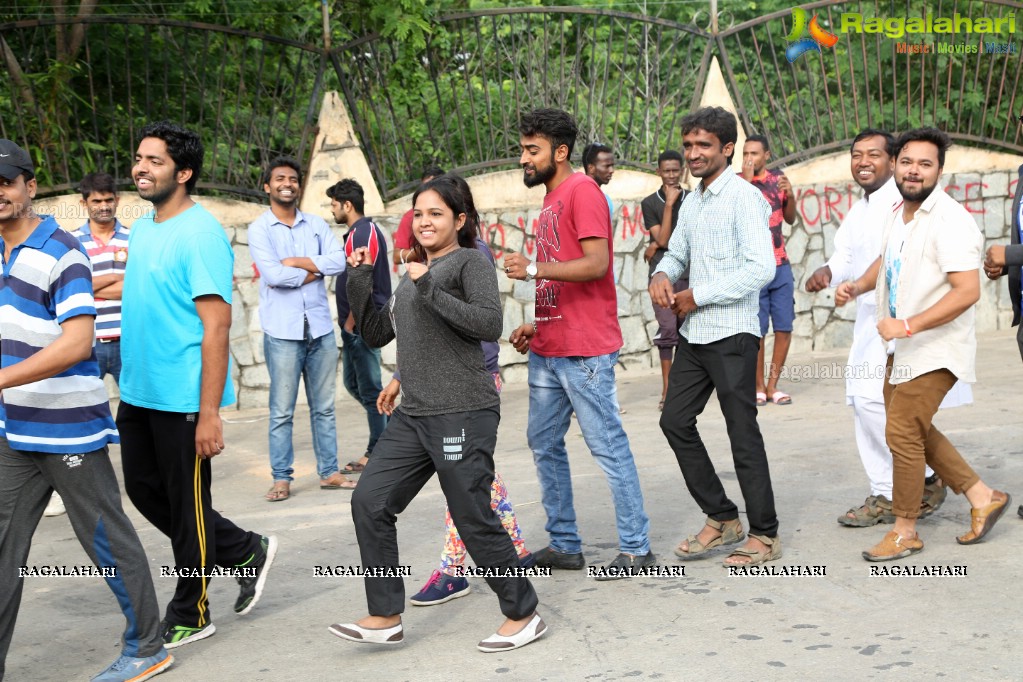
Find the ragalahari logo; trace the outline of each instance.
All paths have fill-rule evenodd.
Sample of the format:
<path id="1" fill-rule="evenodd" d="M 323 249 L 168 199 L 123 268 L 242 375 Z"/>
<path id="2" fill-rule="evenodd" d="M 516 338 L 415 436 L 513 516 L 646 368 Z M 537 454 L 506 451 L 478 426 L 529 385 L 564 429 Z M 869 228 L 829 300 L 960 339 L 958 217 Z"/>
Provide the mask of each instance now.
<path id="1" fill-rule="evenodd" d="M 793 28 L 785 39 L 791 43 L 786 50 L 786 57 L 790 63 L 795 62 L 800 56 L 809 51 L 821 52 L 821 47 L 833 48 L 838 42 L 838 36 L 823 29 L 818 22 L 816 13 L 808 23 L 806 10 L 797 7 L 792 9 Z M 803 37 L 808 32 L 810 37 Z"/>

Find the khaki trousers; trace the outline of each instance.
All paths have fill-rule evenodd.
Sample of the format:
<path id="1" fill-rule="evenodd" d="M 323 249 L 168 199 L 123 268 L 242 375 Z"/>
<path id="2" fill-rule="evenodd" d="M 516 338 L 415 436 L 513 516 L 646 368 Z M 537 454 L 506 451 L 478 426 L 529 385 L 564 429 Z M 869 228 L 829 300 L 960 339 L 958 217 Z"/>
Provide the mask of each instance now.
<path id="1" fill-rule="evenodd" d="M 883 391 L 887 415 L 886 440 L 893 457 L 893 512 L 898 518 L 917 519 L 920 514 L 920 503 L 923 493 L 925 464 L 929 465 L 956 494 L 961 494 L 981 480 L 946 437 L 932 425 L 932 419 L 946 394 L 956 382 L 956 378 L 948 369 L 939 369 L 894 386 L 886 378 Z M 886 377 L 891 375 L 894 357 L 888 357 Z"/>

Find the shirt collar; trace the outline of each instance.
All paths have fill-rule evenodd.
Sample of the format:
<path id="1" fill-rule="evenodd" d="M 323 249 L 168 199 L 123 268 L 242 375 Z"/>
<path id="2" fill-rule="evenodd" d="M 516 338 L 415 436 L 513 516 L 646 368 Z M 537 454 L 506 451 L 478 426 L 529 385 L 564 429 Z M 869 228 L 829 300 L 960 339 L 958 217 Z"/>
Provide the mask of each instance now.
<path id="1" fill-rule="evenodd" d="M 51 215 L 38 214 L 42 221 L 24 241 L 13 249 L 16 251 L 23 246 L 37 249 L 41 249 L 45 243 L 57 230 L 61 229 L 55 219 Z M 0 236 L 0 254 L 5 248 L 5 241 Z"/>
<path id="2" fill-rule="evenodd" d="M 289 226 L 283 222 L 268 208 L 266 215 L 267 215 L 268 224 L 272 226 L 279 224 L 292 229 L 296 228 L 305 221 L 305 217 L 302 211 L 297 208 L 296 211 L 295 221 L 293 225 Z"/>
<path id="3" fill-rule="evenodd" d="M 43 220 L 33 231 L 22 244 L 31 248 L 39 249 L 43 247 L 45 243 L 57 230 L 61 229 L 55 219 L 49 215 L 39 215 Z"/>
<path id="4" fill-rule="evenodd" d="M 726 166 L 721 173 L 709 186 L 705 186 L 704 189 L 709 191 L 715 195 L 720 195 L 725 188 L 735 179 L 736 175 L 734 171 L 730 166 Z"/>
<path id="5" fill-rule="evenodd" d="M 869 194 L 864 194 L 864 200 L 869 204 L 871 201 L 871 197 L 882 200 L 887 196 L 891 195 L 894 199 L 893 191 L 897 191 L 897 187 L 894 178 L 893 174 L 883 185 L 873 192 Z"/>
<path id="6" fill-rule="evenodd" d="M 933 211 L 941 195 L 945 194 L 943 186 L 939 183 L 927 198 L 922 203 L 918 210 L 927 213 Z"/>
<path id="7" fill-rule="evenodd" d="M 124 227 L 119 220 L 115 218 L 115 225 L 112 238 L 116 237 L 120 233 L 124 231 Z M 90 225 L 88 219 L 78 230 L 91 238 L 92 236 Z"/>

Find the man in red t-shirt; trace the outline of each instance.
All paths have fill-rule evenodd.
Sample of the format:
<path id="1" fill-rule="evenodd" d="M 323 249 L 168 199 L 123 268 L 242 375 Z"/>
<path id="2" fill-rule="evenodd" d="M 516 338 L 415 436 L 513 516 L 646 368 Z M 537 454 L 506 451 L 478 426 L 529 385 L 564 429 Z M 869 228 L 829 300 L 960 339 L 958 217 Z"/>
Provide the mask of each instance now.
<path id="1" fill-rule="evenodd" d="M 414 210 L 410 208 L 401 218 L 398 229 L 393 236 L 393 264 L 398 265 L 407 262 L 417 262 L 419 258 L 414 249 L 416 241 L 412 231 Z M 436 165 L 425 168 L 421 177 L 421 185 L 435 178 L 445 174 L 444 170 Z"/>
<path id="2" fill-rule="evenodd" d="M 521 117 L 520 126 L 524 182 L 529 188 L 543 183 L 547 190 L 535 235 L 536 263 L 521 254 L 506 255 L 503 268 L 509 278 L 536 282 L 535 323 L 519 326 L 509 339 L 519 352 L 529 352 L 530 402 L 527 435 L 537 468 L 551 545 L 533 554 L 539 566 L 581 570 L 585 563 L 575 514 L 565 437 L 574 411 L 588 447 L 606 475 L 613 494 L 621 553 L 611 562 L 593 573 L 598 580 L 628 577 L 656 561 L 649 545 L 649 526 L 632 452 L 621 422 L 616 394 L 615 365 L 623 341 L 618 321 L 610 217 L 604 196 L 592 178 L 573 171 L 569 160 L 578 130 L 570 114 L 556 109 L 540 109 Z"/>
<path id="3" fill-rule="evenodd" d="M 752 135 L 744 142 L 742 177 L 761 191 L 771 208 L 769 222 L 776 265 L 775 278 L 761 291 L 759 317 L 761 330 L 756 389 L 757 404 L 763 406 L 769 401 L 779 405 L 791 404 L 791 397 L 778 389 L 780 370 L 787 358 L 794 321 L 794 278 L 785 247 L 782 231 L 782 221 L 793 224 L 796 216 L 796 207 L 791 185 L 785 174 L 765 167 L 771 156 L 767 138 L 761 135 Z M 765 342 L 770 322 L 774 332 L 774 346 L 765 386 Z"/>

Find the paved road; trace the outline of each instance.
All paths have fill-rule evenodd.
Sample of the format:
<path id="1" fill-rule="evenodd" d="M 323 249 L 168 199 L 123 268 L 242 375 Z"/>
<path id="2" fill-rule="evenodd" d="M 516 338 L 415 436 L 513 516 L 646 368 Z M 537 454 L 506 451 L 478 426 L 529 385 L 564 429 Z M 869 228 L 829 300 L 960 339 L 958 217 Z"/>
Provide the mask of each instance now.
<path id="1" fill-rule="evenodd" d="M 786 556 L 777 566 L 821 566 L 827 575 L 806 577 L 728 577 L 719 557 L 686 563 L 684 578 L 648 577 L 602 584 L 573 571 L 534 580 L 551 633 L 525 649 L 498 655 L 478 653 L 474 644 L 502 622 L 495 598 L 478 578 L 469 596 L 441 606 L 406 610 L 406 643 L 393 649 L 350 644 L 327 633 L 329 623 L 356 619 L 366 612 L 361 579 L 314 577 L 314 566 L 359 564 L 346 491 L 319 491 L 307 427 L 297 428 L 298 476 L 291 501 L 270 505 L 261 498 L 269 484 L 264 410 L 230 414 L 227 452 L 214 462 L 214 498 L 217 508 L 243 526 L 280 536 L 281 550 L 263 600 L 247 618 L 233 615 L 234 585 L 226 579 L 214 582 L 211 590 L 216 636 L 175 650 L 176 666 L 159 680 L 582 680 L 615 679 L 707 680 L 866 679 L 1020 679 L 1021 652 L 1016 589 L 1020 574 L 1015 543 L 1023 541 L 1023 522 L 1012 511 L 983 544 L 962 548 L 953 539 L 968 526 L 969 508 L 963 497 L 954 497 L 919 529 L 927 549 L 899 566 L 965 566 L 966 577 L 873 577 L 859 553 L 879 540 L 884 528 L 851 529 L 838 526 L 834 519 L 869 493 L 854 446 L 851 410 L 844 405 L 843 380 L 831 377 L 844 356 L 821 353 L 795 369 L 816 377 L 782 386 L 793 395 L 793 406 L 766 406 L 760 413 L 772 469 Z M 122 620 L 109 592 L 99 578 L 28 579 L 18 626 L 7 662 L 8 680 L 81 680 L 102 669 L 117 655 Z M 1023 369 L 1011 331 L 982 337 L 974 406 L 941 413 L 936 421 L 986 481 L 1023 502 L 1023 420 L 1018 417 L 1023 396 Z M 633 371 L 619 373 L 620 400 L 642 480 L 654 548 L 665 565 L 677 565 L 672 549 L 682 537 L 699 529 L 702 520 L 657 425 L 658 375 Z M 497 465 L 507 482 L 530 548 L 546 545 L 537 479 L 525 441 L 527 387 L 506 386 Z M 577 507 L 587 560 L 596 565 L 614 558 L 617 544 L 608 488 L 574 424 L 569 434 Z M 399 520 L 402 561 L 413 569 L 405 584 L 411 596 L 435 567 L 442 543 L 443 496 L 433 480 Z M 41 522 L 29 564 L 77 564 L 86 561 L 65 516 Z M 720 413 L 713 399 L 699 425 L 727 485 L 741 505 Z M 357 454 L 367 432 L 357 404 L 338 403 L 343 462 Z M 138 516 L 125 498 L 156 574 L 173 560 L 166 539 Z M 156 577 L 161 604 L 172 594 L 172 580 Z"/>

